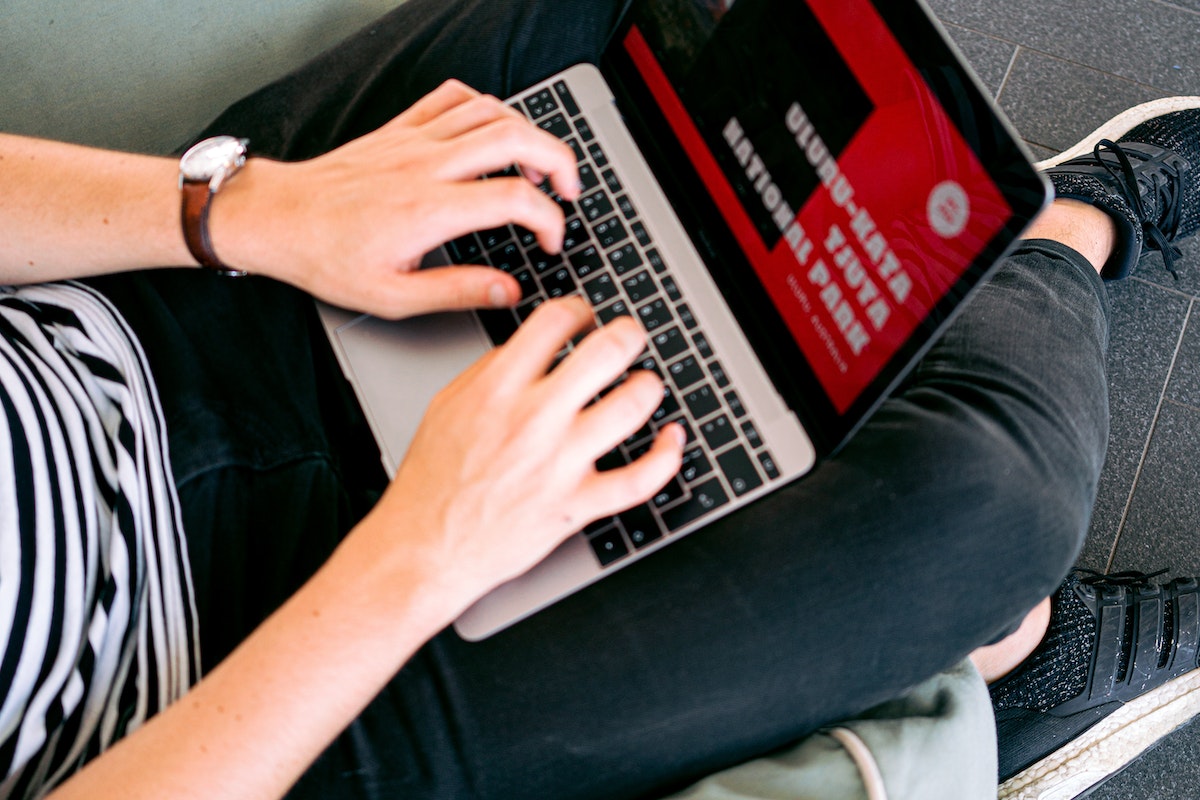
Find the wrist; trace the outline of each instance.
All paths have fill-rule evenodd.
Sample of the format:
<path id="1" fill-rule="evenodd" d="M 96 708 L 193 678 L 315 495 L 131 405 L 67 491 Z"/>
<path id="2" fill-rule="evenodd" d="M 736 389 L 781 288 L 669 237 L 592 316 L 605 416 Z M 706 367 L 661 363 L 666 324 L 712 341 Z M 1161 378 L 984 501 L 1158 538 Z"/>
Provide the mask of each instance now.
<path id="1" fill-rule="evenodd" d="M 275 231 L 278 226 L 277 220 L 286 215 L 275 188 L 280 181 L 285 164 L 260 157 L 251 157 L 233 178 L 226 183 L 212 201 L 208 224 L 213 247 L 223 263 L 234 269 L 243 270 L 250 274 L 279 277 L 279 265 L 286 260 Z"/>

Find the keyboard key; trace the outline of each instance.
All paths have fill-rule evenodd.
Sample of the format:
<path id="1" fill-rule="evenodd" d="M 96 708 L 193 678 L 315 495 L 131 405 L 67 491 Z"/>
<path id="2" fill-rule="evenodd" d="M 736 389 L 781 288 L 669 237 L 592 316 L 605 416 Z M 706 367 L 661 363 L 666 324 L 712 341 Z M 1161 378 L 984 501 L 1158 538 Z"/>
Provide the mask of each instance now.
<path id="1" fill-rule="evenodd" d="M 642 247 L 646 247 L 651 244 L 651 240 L 647 231 L 641 222 L 633 222 L 631 225 L 631 230 L 636 240 Z"/>
<path id="2" fill-rule="evenodd" d="M 524 99 L 524 104 L 527 112 L 530 117 L 535 120 L 553 111 L 558 109 L 558 105 L 550 89 L 544 89 Z"/>
<path id="3" fill-rule="evenodd" d="M 477 312 L 480 320 L 491 341 L 497 345 L 505 344 L 516 330 L 519 321 L 510 309 L 484 309 Z"/>
<path id="4" fill-rule="evenodd" d="M 583 141 L 588 142 L 594 138 L 594 134 L 586 120 L 582 119 L 577 119 L 575 122 L 575 127 L 580 136 Z"/>
<path id="5" fill-rule="evenodd" d="M 580 112 L 576 103 L 565 82 L 560 80 L 556 82 L 553 86 L 555 93 L 562 104 L 563 109 L 572 117 L 577 116 Z"/>
<path id="6" fill-rule="evenodd" d="M 616 175 L 611 169 L 607 169 L 602 172 L 603 180 L 611 193 L 615 195 L 622 192 L 623 187 Z"/>
<path id="7" fill-rule="evenodd" d="M 622 195 L 617 198 L 617 206 L 626 219 L 633 219 L 636 215 L 636 211 L 630 199 L 626 195 Z"/>
<path id="8" fill-rule="evenodd" d="M 498 248 L 488 256 L 488 260 L 493 266 L 506 272 L 513 273 L 519 268 L 524 267 L 527 261 L 525 254 L 521 248 L 514 242 L 510 241 Z"/>
<path id="9" fill-rule="evenodd" d="M 693 488 L 691 498 L 663 512 L 663 521 L 670 531 L 677 531 L 706 514 L 726 504 L 730 500 L 718 480 L 714 478 Z"/>
<path id="10" fill-rule="evenodd" d="M 538 126 L 550 133 L 560 140 L 564 140 L 570 136 L 572 132 L 571 127 L 562 113 L 558 113 L 537 122 Z"/>
<path id="11" fill-rule="evenodd" d="M 685 496 L 686 492 L 682 484 L 677 479 L 673 479 L 653 497 L 651 502 L 657 508 L 661 509 L 672 504 Z"/>
<path id="12" fill-rule="evenodd" d="M 681 408 L 678 401 L 669 386 L 664 386 L 664 394 L 663 401 L 651 416 L 651 422 L 657 425 L 661 423 L 666 425 L 665 420 L 669 417 L 679 412 Z"/>
<path id="13" fill-rule="evenodd" d="M 613 212 L 613 206 L 607 195 L 601 189 L 582 197 L 578 202 L 580 211 L 589 222 L 593 222 Z"/>
<path id="14" fill-rule="evenodd" d="M 618 515 L 628 538 L 635 548 L 641 548 L 662 537 L 662 533 L 656 520 L 648 508 L 644 505 L 636 507 Z"/>
<path id="15" fill-rule="evenodd" d="M 583 163 L 585 159 L 585 153 L 579 141 L 575 137 L 571 137 L 566 140 L 566 144 L 574 151 L 576 158 L 576 163 L 579 164 Z"/>
<path id="16" fill-rule="evenodd" d="M 631 368 L 651 372 L 661 378 L 663 374 L 661 366 L 656 357 L 648 352 L 644 352 Z"/>
<path id="17" fill-rule="evenodd" d="M 597 167 L 603 167 L 607 165 L 608 160 L 603 150 L 597 142 L 593 142 L 588 145 L 588 152 Z"/>
<path id="18" fill-rule="evenodd" d="M 603 267 L 604 263 L 602 256 L 594 245 L 589 245 L 567 256 L 569 263 L 577 278 L 582 280 Z"/>
<path id="19" fill-rule="evenodd" d="M 680 319 L 683 322 L 685 327 L 690 330 L 695 328 L 698 324 L 689 306 L 685 303 L 680 305 L 676 308 Z"/>
<path id="20" fill-rule="evenodd" d="M 551 298 L 564 296 L 575 292 L 578 287 L 570 270 L 565 267 L 544 275 L 541 282 L 545 293 Z"/>
<path id="21" fill-rule="evenodd" d="M 669 305 L 660 298 L 647 303 L 638 309 L 638 315 L 645 329 L 650 332 L 673 321 L 673 317 Z"/>
<path id="22" fill-rule="evenodd" d="M 597 310 L 596 312 L 601 324 L 607 324 L 619 316 L 630 316 L 631 312 L 626 304 L 622 299 L 617 301 L 603 308 Z"/>
<path id="23" fill-rule="evenodd" d="M 513 234 L 512 229 L 507 226 L 505 226 L 478 232 L 478 235 L 484 249 L 491 253 L 503 243 L 513 238 Z"/>
<path id="24" fill-rule="evenodd" d="M 656 273 L 661 273 L 666 271 L 666 266 L 659 252 L 655 249 L 651 248 L 646 253 L 647 260 L 653 268 Z"/>
<path id="25" fill-rule="evenodd" d="M 642 271 L 623 279 L 622 284 L 629 299 L 632 303 L 637 304 L 657 293 L 657 287 L 653 279 L 647 271 Z"/>
<path id="26" fill-rule="evenodd" d="M 566 221 L 562 251 L 567 252 L 575 249 L 581 245 L 590 241 L 587 229 L 582 218 L 578 216 L 574 216 Z"/>
<path id="27" fill-rule="evenodd" d="M 585 163 L 578 166 L 578 171 L 579 181 L 583 191 L 588 191 L 599 185 L 600 181 L 592 167 Z"/>
<path id="28" fill-rule="evenodd" d="M 693 356 L 688 356 L 668 366 L 668 371 L 677 387 L 681 389 L 685 389 L 699 382 L 704 376 L 703 370 Z"/>
<path id="29" fill-rule="evenodd" d="M 523 301 L 534 297 L 540 295 L 540 289 L 537 281 L 532 272 L 527 269 L 521 269 L 512 276 L 516 279 L 521 289 Z"/>
<path id="30" fill-rule="evenodd" d="M 683 456 L 680 476 L 684 482 L 689 484 L 693 483 L 698 479 L 712 472 L 712 466 L 704 450 L 698 446 L 686 451 Z"/>
<path id="31" fill-rule="evenodd" d="M 697 351 L 702 359 L 709 359 L 713 354 L 711 346 L 706 336 L 702 333 L 697 332 L 693 337 L 693 342 Z"/>
<path id="32" fill-rule="evenodd" d="M 742 424 L 741 428 L 745 436 L 747 441 L 752 448 L 756 449 L 762 446 L 763 442 L 757 429 L 752 422 L 748 421 Z"/>
<path id="33" fill-rule="evenodd" d="M 630 552 L 619 531 L 616 527 L 609 527 L 600 533 L 589 538 L 589 542 L 601 566 L 606 566 L 618 560 Z"/>
<path id="34" fill-rule="evenodd" d="M 694 419 L 700 420 L 719 410 L 721 406 L 720 400 L 710 386 L 704 385 L 684 394 L 684 401 Z"/>
<path id="35" fill-rule="evenodd" d="M 627 244 L 608 253 L 608 259 L 615 271 L 619 276 L 631 271 L 639 266 L 643 263 L 640 255 L 636 249 L 631 244 Z"/>
<path id="36" fill-rule="evenodd" d="M 601 248 L 607 250 L 628 237 L 628 232 L 618 216 L 614 216 L 596 223 L 593 227 L 593 232 Z"/>
<path id="37" fill-rule="evenodd" d="M 722 365 L 718 361 L 714 361 L 709 364 L 709 368 L 713 378 L 718 387 L 724 389 L 730 385 L 730 381 Z"/>
<path id="38" fill-rule="evenodd" d="M 528 229 L 518 226 L 514 226 L 517 236 L 517 240 L 524 249 L 528 250 L 536 246 L 537 242 L 537 238 L 536 233 Z"/>
<path id="39" fill-rule="evenodd" d="M 724 414 L 700 425 L 700 430 L 709 448 L 715 451 L 735 440 L 737 435 L 736 429 Z"/>
<path id="40" fill-rule="evenodd" d="M 740 418 L 746 415 L 747 412 L 738 394 L 732 390 L 724 394 L 724 399 L 726 404 L 736 418 Z"/>
<path id="41" fill-rule="evenodd" d="M 661 281 L 661 285 L 668 298 L 673 301 L 679 301 L 682 296 L 673 277 L 667 275 L 662 277 Z"/>
<path id="42" fill-rule="evenodd" d="M 721 470 L 725 475 L 735 495 L 741 496 L 762 485 L 762 480 L 753 462 L 743 447 L 737 446 L 717 456 L 717 460 Z"/>
<path id="43" fill-rule="evenodd" d="M 663 362 L 669 362 L 688 348 L 686 339 L 678 327 L 671 328 L 657 332 L 650 338 L 653 344 Z"/>
<path id="44" fill-rule="evenodd" d="M 458 263 L 476 263 L 483 255 L 483 249 L 477 237 L 473 234 L 467 234 L 449 243 L 448 249 L 453 259 Z"/>
<path id="45" fill-rule="evenodd" d="M 563 261 L 561 255 L 552 255 L 547 253 L 538 247 L 534 247 L 527 252 L 526 257 L 532 267 L 537 274 L 541 275 L 562 265 Z"/>
<path id="46" fill-rule="evenodd" d="M 618 295 L 618 287 L 610 274 L 603 273 L 588 281 L 582 286 L 588 299 L 593 306 L 601 306 Z"/>
<path id="47" fill-rule="evenodd" d="M 768 452 L 761 452 L 757 454 L 759 462 L 762 466 L 765 473 L 769 479 L 775 479 L 779 477 L 780 473 L 777 466 L 772 457 Z"/>

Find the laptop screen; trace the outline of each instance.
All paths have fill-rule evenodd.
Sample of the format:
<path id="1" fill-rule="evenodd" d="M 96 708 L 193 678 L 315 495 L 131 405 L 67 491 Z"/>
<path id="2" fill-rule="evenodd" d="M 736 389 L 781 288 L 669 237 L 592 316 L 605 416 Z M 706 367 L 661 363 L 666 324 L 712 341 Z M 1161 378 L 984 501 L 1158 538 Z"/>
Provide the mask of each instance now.
<path id="1" fill-rule="evenodd" d="M 821 453 L 839 445 L 896 382 L 1043 203 L 1047 192 L 1004 125 L 918 2 L 890 3 L 886 14 L 865 0 L 642 0 L 634 3 L 605 60 L 606 74 L 618 95 L 618 104 L 740 321 L 786 400 L 800 414 Z"/>

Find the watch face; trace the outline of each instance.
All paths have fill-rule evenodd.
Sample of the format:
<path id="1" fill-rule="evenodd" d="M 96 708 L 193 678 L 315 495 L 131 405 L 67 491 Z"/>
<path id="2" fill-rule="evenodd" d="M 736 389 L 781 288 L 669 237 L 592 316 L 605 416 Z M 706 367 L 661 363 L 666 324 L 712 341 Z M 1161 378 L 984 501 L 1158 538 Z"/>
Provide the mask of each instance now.
<path id="1" fill-rule="evenodd" d="M 220 172 L 236 166 L 245 153 L 244 141 L 231 136 L 220 136 L 201 141 L 185 153 L 180 163 L 181 172 L 187 181 L 207 181 Z"/>

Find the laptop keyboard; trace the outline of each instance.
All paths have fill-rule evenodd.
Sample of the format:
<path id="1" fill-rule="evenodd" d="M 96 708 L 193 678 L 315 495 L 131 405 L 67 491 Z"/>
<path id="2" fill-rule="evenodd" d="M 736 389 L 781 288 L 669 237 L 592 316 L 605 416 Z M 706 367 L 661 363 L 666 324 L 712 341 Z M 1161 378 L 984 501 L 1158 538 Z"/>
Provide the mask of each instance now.
<path id="1" fill-rule="evenodd" d="M 601 471 L 629 463 L 649 449 L 656 431 L 671 421 L 683 425 L 688 437 L 681 472 L 647 504 L 590 524 L 584 532 L 601 566 L 607 566 L 719 510 L 735 499 L 780 476 L 765 442 L 729 380 L 719 356 L 699 324 L 616 173 L 563 81 L 520 97 L 512 106 L 574 149 L 583 190 L 579 199 L 572 203 L 554 195 L 566 214 L 566 233 L 562 254 L 552 256 L 539 248 L 533 233 L 513 225 L 466 235 L 447 245 L 457 263 L 491 264 L 516 277 L 524 295 L 515 310 L 503 309 L 477 312 L 494 343 L 503 344 L 536 307 L 549 298 L 577 294 L 586 297 L 602 325 L 623 314 L 637 318 L 646 330 L 648 345 L 634 368 L 653 371 L 664 379 L 664 399 L 648 423 L 596 463 Z"/>

